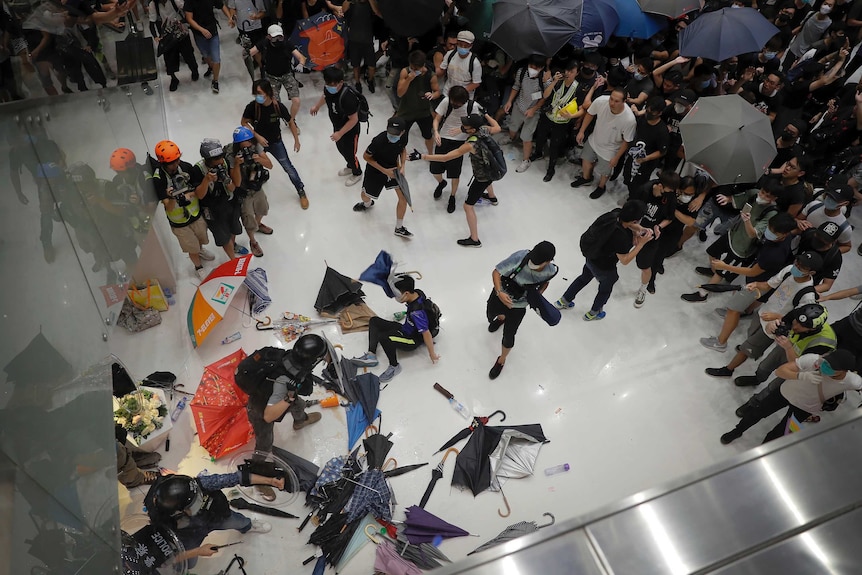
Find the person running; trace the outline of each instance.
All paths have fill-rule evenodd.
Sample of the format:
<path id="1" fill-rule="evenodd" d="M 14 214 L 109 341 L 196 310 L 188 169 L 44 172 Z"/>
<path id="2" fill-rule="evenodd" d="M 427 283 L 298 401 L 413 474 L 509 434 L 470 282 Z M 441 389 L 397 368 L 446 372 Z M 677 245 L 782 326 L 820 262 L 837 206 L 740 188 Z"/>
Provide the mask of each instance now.
<path id="1" fill-rule="evenodd" d="M 361 191 L 361 201 L 353 206 L 353 210 L 357 212 L 364 212 L 371 208 L 383 189 L 394 189 L 397 195 L 395 235 L 409 239 L 414 235 L 404 227 L 404 218 L 407 207 L 407 202 L 396 178 L 396 170 L 403 179 L 407 159 L 405 131 L 405 123 L 401 118 L 393 117 L 387 121 L 387 130 L 375 136 L 364 153 L 363 157 L 369 169 L 366 170 Z"/>
<path id="2" fill-rule="evenodd" d="M 348 176 L 345 185 L 349 187 L 359 182 L 362 178 L 362 170 L 356 156 L 360 131 L 360 125 L 358 115 L 360 102 L 358 95 L 344 85 L 344 72 L 337 68 L 327 68 L 323 70 L 324 92 L 319 101 L 310 110 L 311 116 L 316 116 L 321 107 L 326 105 L 333 128 L 333 132 L 330 138 L 335 143 L 338 150 L 346 162 L 346 167 L 337 172 L 340 177 Z"/>

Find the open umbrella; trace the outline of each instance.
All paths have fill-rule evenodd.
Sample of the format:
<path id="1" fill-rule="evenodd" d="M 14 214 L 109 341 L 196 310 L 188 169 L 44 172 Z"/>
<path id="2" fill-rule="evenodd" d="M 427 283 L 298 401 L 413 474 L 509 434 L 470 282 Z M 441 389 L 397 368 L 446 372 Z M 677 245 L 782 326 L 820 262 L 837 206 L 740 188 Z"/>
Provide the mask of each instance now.
<path id="1" fill-rule="evenodd" d="M 466 10 L 463 14 L 467 18 L 469 30 L 474 33 L 477 42 L 489 40 L 493 17 L 493 8 L 494 0 L 473 0 L 467 4 Z"/>
<path id="2" fill-rule="evenodd" d="M 385 539 L 378 544 L 373 567 L 376 572 L 380 572 L 389 575 L 421 575 L 422 571 L 414 564 L 398 554 L 393 544 Z"/>
<path id="3" fill-rule="evenodd" d="M 271 299 L 269 295 L 267 275 L 263 268 L 256 268 L 248 272 L 244 282 L 248 290 L 249 307 L 253 315 L 259 315 L 268 308 L 271 303 Z"/>
<path id="4" fill-rule="evenodd" d="M 612 0 L 619 20 L 614 30 L 613 35 L 626 38 L 633 38 L 646 39 L 651 37 L 659 31 L 667 27 L 668 22 L 666 17 L 643 13 L 637 0 Z"/>
<path id="5" fill-rule="evenodd" d="M 702 6 L 702 0 L 638 0 L 642 11 L 648 13 L 665 15 L 672 19 L 676 19 L 690 12 L 700 10 Z"/>
<path id="6" fill-rule="evenodd" d="M 345 276 L 327 265 L 325 274 L 314 307 L 319 312 L 324 311 L 335 315 L 343 308 L 353 304 L 361 302 L 364 296 L 361 283 Z"/>
<path id="7" fill-rule="evenodd" d="M 375 284 L 382 288 L 387 297 L 391 298 L 395 297 L 396 291 L 393 285 L 397 277 L 395 270 L 398 264 L 387 251 L 381 250 L 376 257 L 374 262 L 360 274 L 359 280 Z"/>
<path id="8" fill-rule="evenodd" d="M 421 36 L 439 23 L 440 18 L 445 8 L 444 0 L 412 0 L 408 2 L 403 0 L 377 0 L 384 22 L 388 28 L 401 36 L 413 37 Z"/>
<path id="9" fill-rule="evenodd" d="M 347 507 L 347 521 L 352 522 L 369 513 L 374 516 L 388 521 L 392 520 L 391 507 L 391 492 L 380 469 L 368 469 L 360 474 L 351 499 Z"/>
<path id="10" fill-rule="evenodd" d="M 470 425 L 459 432 L 439 448 L 435 453 L 439 453 L 451 447 L 457 443 L 471 435 L 476 428 L 487 424 L 491 418 L 498 414 L 501 414 L 501 422 L 506 421 L 506 413 L 501 410 L 497 410 L 485 417 L 474 417 Z"/>
<path id="11" fill-rule="evenodd" d="M 429 543 L 439 536 L 445 539 L 470 535 L 468 532 L 443 520 L 435 515 L 417 506 L 411 506 L 406 509 L 406 516 L 404 533 L 410 543 L 415 545 L 421 543 Z"/>
<path id="12" fill-rule="evenodd" d="M 249 254 L 226 262 L 213 269 L 198 287 L 188 312 L 188 328 L 194 347 L 198 347 L 212 330 L 214 326 L 224 318 L 230 303 L 246 277 L 249 264 L 253 256 Z"/>
<path id="13" fill-rule="evenodd" d="M 619 23 L 619 17 L 612 0 L 592 0 L 583 4 L 583 9 L 580 29 L 571 37 L 570 44 L 580 48 L 595 48 L 606 45 Z"/>
<path id="14" fill-rule="evenodd" d="M 436 467 L 432 470 L 431 479 L 420 501 L 419 507 L 423 508 L 427 503 L 436 484 L 443 476 L 443 469 L 447 458 L 450 452 L 458 454 L 458 450 L 454 448 L 449 448 L 446 452 L 441 460 Z"/>
<path id="15" fill-rule="evenodd" d="M 345 52 L 345 28 L 342 20 L 327 12 L 322 12 L 305 19 L 298 21 L 290 40 L 308 59 L 306 66 L 319 71 L 338 62 L 343 59 Z"/>
<path id="16" fill-rule="evenodd" d="M 535 521 L 522 521 L 509 526 L 494 538 L 469 553 L 471 555 L 531 533 L 535 532 L 542 528 L 553 525 L 555 521 L 554 515 L 550 513 L 543 513 L 544 516 L 550 517 L 550 522 L 539 526 Z"/>
<path id="17" fill-rule="evenodd" d="M 245 352 L 241 349 L 205 367 L 199 386 L 190 404 L 200 443 L 214 458 L 219 458 L 241 447 L 250 441 L 254 435 L 246 413 L 247 394 L 237 387 L 234 380 L 234 373 L 239 362 L 246 357 Z"/>
<path id="18" fill-rule="evenodd" d="M 299 488 L 303 491 L 308 492 L 314 485 L 317 477 L 320 471 L 318 466 L 312 462 L 290 452 L 273 445 L 272 451 L 275 455 L 290 466 L 296 474 L 299 484 Z M 289 487 L 286 483 L 285 488 Z"/>
<path id="19" fill-rule="evenodd" d="M 734 9 L 726 8 L 703 14 L 681 31 L 679 37 L 679 54 L 687 57 L 701 57 L 719 62 L 740 54 L 759 52 L 768 41 L 780 31 L 755 9 L 743 7 Z"/>
<path id="20" fill-rule="evenodd" d="M 757 181 L 777 154 L 770 119 L 738 95 L 700 97 L 679 125 L 687 161 L 700 167 L 719 185 Z"/>
<path id="21" fill-rule="evenodd" d="M 497 0 L 493 6 L 493 18 L 490 39 L 515 60 L 520 60 L 535 54 L 546 56 L 552 56 L 569 41 L 581 26 L 582 0 L 568 0 L 564 2 L 556 0 Z"/>

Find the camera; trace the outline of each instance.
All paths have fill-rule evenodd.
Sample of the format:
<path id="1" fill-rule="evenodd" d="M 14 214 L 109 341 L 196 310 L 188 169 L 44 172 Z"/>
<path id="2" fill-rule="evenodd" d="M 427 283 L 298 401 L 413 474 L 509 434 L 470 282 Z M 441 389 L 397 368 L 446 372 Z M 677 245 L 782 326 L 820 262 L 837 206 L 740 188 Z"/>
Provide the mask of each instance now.
<path id="1" fill-rule="evenodd" d="M 779 324 L 774 331 L 774 337 L 786 337 L 790 334 L 790 329 L 787 325 Z"/>
<path id="2" fill-rule="evenodd" d="M 209 170 L 210 173 L 215 175 L 218 181 L 225 182 L 228 178 L 228 173 L 226 168 L 223 162 L 214 167 L 210 167 Z"/>
<path id="3" fill-rule="evenodd" d="M 238 155 L 242 157 L 245 163 L 249 163 L 253 161 L 253 157 L 255 152 L 255 146 L 247 146 L 249 147 L 244 147 L 240 149 Z"/>

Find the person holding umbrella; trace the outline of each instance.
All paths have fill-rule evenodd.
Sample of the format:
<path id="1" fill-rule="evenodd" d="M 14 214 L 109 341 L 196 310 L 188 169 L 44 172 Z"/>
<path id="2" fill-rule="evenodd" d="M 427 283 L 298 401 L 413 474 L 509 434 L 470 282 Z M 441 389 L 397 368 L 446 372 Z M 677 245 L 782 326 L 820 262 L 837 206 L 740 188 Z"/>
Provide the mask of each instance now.
<path id="1" fill-rule="evenodd" d="M 514 346 L 516 334 L 528 308 L 527 289 L 536 289 L 540 295 L 546 290 L 550 281 L 558 272 L 558 268 L 552 261 L 557 253 L 554 244 L 548 241 L 541 241 L 531 250 L 522 250 L 514 253 L 496 265 L 492 273 L 493 289 L 486 304 L 486 315 L 489 323 L 488 331 L 494 333 L 502 326 L 503 332 L 501 353 L 496 360 L 489 373 L 489 379 L 496 379 L 502 371 L 508 356 Z"/>
<path id="2" fill-rule="evenodd" d="M 403 179 L 407 156 L 406 147 L 407 139 L 403 137 L 405 133 L 405 122 L 397 116 L 389 119 L 387 123 L 387 129 L 373 138 L 363 156 L 368 168 L 365 173 L 361 193 L 361 201 L 353 205 L 353 211 L 362 212 L 369 210 L 374 204 L 383 189 L 394 189 L 397 195 L 395 235 L 409 239 L 414 235 L 404 227 L 404 218 L 408 203 L 398 181 L 399 176 Z"/>

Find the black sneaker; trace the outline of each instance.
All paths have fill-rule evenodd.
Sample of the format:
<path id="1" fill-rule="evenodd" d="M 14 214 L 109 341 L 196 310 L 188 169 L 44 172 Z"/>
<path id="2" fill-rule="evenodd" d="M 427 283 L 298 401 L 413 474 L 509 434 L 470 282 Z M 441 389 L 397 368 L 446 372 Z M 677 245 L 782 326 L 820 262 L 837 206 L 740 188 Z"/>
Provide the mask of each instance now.
<path id="1" fill-rule="evenodd" d="M 504 364 L 499 363 L 499 357 L 498 357 L 494 365 L 489 372 L 489 378 L 493 380 L 497 378 L 503 370 Z"/>
<path id="2" fill-rule="evenodd" d="M 489 202 L 490 204 L 495 206 L 498 205 L 498 198 L 494 197 L 490 197 L 488 193 L 484 192 L 481 197 L 485 200 Z"/>
<path id="3" fill-rule="evenodd" d="M 369 210 L 374 204 L 374 200 L 371 201 L 371 206 L 366 206 L 363 202 L 359 202 L 353 206 L 353 211 L 358 212 L 363 212 Z"/>
<path id="4" fill-rule="evenodd" d="M 715 272 L 710 267 L 702 266 L 698 266 L 695 268 L 695 272 L 700 275 L 711 278 Z"/>
<path id="5" fill-rule="evenodd" d="M 213 73 L 213 72 L 212 68 L 208 66 L 207 70 L 204 74 L 204 77 L 207 78 L 211 77 Z"/>
<path id="6" fill-rule="evenodd" d="M 443 190 L 444 190 L 447 184 L 446 180 L 443 180 L 437 185 L 433 193 L 433 196 L 435 200 L 439 200 L 441 198 Z"/>
<path id="7" fill-rule="evenodd" d="M 594 191 L 589 194 L 589 198 L 592 199 L 597 199 L 601 197 L 606 191 L 606 188 L 603 186 L 597 186 Z"/>
<path id="8" fill-rule="evenodd" d="M 708 238 L 708 236 L 706 230 L 700 230 L 698 234 L 699 241 L 702 242 L 706 242 Z"/>
<path id="9" fill-rule="evenodd" d="M 713 377 L 727 378 L 732 377 L 733 371 L 725 366 L 718 368 L 706 368 L 705 371 L 706 374 Z"/>
<path id="10" fill-rule="evenodd" d="M 457 240 L 457 244 L 464 247 L 472 247 L 479 248 L 482 246 L 481 241 L 477 240 L 472 240 L 474 239 L 467 237 L 469 238 L 461 239 Z"/>
<path id="11" fill-rule="evenodd" d="M 394 235 L 406 238 L 412 238 L 413 234 L 406 229 L 406 227 L 402 226 L 403 227 L 396 228 L 394 231 Z"/>
<path id="12" fill-rule="evenodd" d="M 734 379 L 734 384 L 739 387 L 755 387 L 761 383 L 758 377 L 754 375 L 749 376 L 739 376 Z"/>
<path id="13" fill-rule="evenodd" d="M 721 443 L 725 445 L 729 444 L 735 440 L 741 437 L 743 433 L 737 430 L 738 429 L 734 429 L 722 435 L 720 438 Z"/>
<path id="14" fill-rule="evenodd" d="M 570 183 L 571 188 L 576 188 L 584 186 L 593 182 L 593 178 L 586 179 L 580 176 Z"/>
<path id="15" fill-rule="evenodd" d="M 375 83 L 374 79 L 366 79 L 367 86 L 370 93 L 375 93 Z"/>
<path id="16" fill-rule="evenodd" d="M 169 91 L 173 92 L 177 90 L 180 82 L 179 82 L 178 78 L 172 76 L 169 87 Z"/>
<path id="17" fill-rule="evenodd" d="M 195 69 L 191 72 L 191 80 L 194 82 L 198 81 L 200 76 L 198 71 L 199 70 Z"/>
<path id="18" fill-rule="evenodd" d="M 698 292 L 694 292 L 689 294 L 682 294 L 681 297 L 682 300 L 692 303 L 696 303 L 705 302 L 709 296 L 706 295 L 702 295 Z"/>
<path id="19" fill-rule="evenodd" d="M 454 213 L 455 209 L 455 196 L 450 195 L 447 206 L 447 212 L 451 214 L 452 213 Z"/>
<path id="20" fill-rule="evenodd" d="M 211 85 L 212 92 L 215 94 L 218 94 L 219 92 L 219 84 L 217 81 L 213 81 Z"/>
<path id="21" fill-rule="evenodd" d="M 354 87 L 357 92 L 361 94 L 363 91 L 362 86 L 360 82 L 358 82 L 354 84 Z"/>
<path id="22" fill-rule="evenodd" d="M 499 318 L 496 318 L 490 322 L 488 328 L 488 332 L 492 333 L 496 332 L 502 326 L 504 322 L 504 320 L 500 320 Z"/>
<path id="23" fill-rule="evenodd" d="M 549 169 L 543 178 L 543 182 L 550 182 L 553 178 L 555 174 L 555 170 L 551 169 Z"/>

